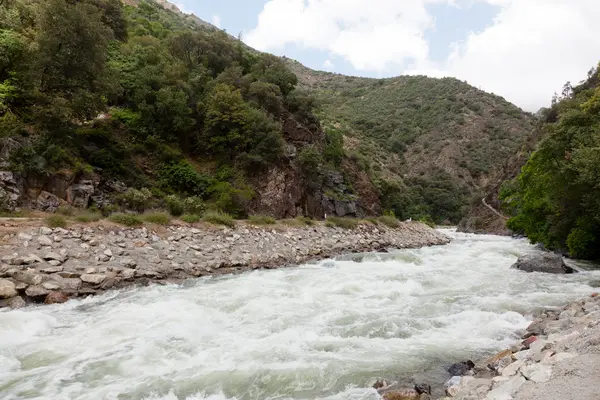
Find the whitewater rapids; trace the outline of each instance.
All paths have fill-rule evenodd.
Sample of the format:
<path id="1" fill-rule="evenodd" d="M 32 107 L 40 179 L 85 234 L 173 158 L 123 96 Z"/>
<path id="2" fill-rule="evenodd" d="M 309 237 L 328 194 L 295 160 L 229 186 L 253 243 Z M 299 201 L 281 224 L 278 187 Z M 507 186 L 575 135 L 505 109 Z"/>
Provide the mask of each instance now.
<path id="1" fill-rule="evenodd" d="M 512 344 L 531 320 L 524 315 L 540 308 L 559 306 L 592 293 L 600 277 L 600 270 L 570 275 L 528 274 L 508 268 L 519 256 L 534 249 L 526 241 L 502 237 L 468 235 L 445 231 L 455 239 L 450 245 L 378 254 L 354 255 L 293 268 L 257 271 L 237 276 L 200 279 L 179 284 L 106 293 L 102 296 L 55 305 L 0 312 L 0 399 L 95 400 L 103 399 L 190 400 L 378 399 L 376 391 L 367 387 L 378 377 L 439 384 L 447 378 L 445 366 L 464 359 L 478 359 Z"/>

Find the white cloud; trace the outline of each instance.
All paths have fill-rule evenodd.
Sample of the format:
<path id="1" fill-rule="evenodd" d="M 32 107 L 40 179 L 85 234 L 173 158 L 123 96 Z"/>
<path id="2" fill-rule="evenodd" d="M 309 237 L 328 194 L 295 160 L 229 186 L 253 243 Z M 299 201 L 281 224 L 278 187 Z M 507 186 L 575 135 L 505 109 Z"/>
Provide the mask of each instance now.
<path id="1" fill-rule="evenodd" d="M 327 59 L 323 64 L 323 68 L 328 71 L 331 71 L 335 69 L 335 66 L 331 60 Z"/>
<path id="2" fill-rule="evenodd" d="M 417 0 L 409 1 L 387 0 L 308 0 L 269 0 L 258 18 L 258 26 L 247 35 L 246 40 L 248 44 L 261 50 L 278 50 L 287 44 L 296 44 L 309 48 L 328 51 L 335 55 L 342 56 L 353 64 L 355 68 L 362 70 L 384 71 L 393 66 L 403 65 L 406 60 L 427 58 L 428 45 L 423 37 L 424 30 L 433 26 L 433 20 L 424 7 L 428 3 L 449 3 L 453 0 Z"/>
<path id="3" fill-rule="evenodd" d="M 424 39 L 424 32 L 434 27 L 435 20 L 425 6 L 432 3 L 459 4 L 449 0 L 268 0 L 258 19 L 258 26 L 246 36 L 248 44 L 264 51 L 280 51 L 286 44 L 295 44 L 311 49 L 321 50 L 346 59 L 357 70 L 389 75 L 422 73 L 435 76 L 455 76 L 483 89 L 501 95 L 520 106 L 533 111 L 549 103 L 553 93 L 559 90 L 567 80 L 577 82 L 585 77 L 586 71 L 600 61 L 600 0 L 474 0 L 499 6 L 500 11 L 488 28 L 478 33 L 472 33 L 462 42 L 453 44 L 450 56 L 442 62 L 435 63 L 430 59 L 428 42 Z"/>
<path id="4" fill-rule="evenodd" d="M 212 25 L 213 25 L 218 28 L 221 28 L 221 17 L 218 15 L 213 15 L 211 21 Z"/>

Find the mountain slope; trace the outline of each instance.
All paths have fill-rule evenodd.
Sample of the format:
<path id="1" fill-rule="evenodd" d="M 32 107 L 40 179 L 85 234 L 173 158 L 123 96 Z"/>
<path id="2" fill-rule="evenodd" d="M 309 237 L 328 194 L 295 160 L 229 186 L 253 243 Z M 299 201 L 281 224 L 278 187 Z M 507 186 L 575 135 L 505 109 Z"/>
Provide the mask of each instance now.
<path id="1" fill-rule="evenodd" d="M 412 204 L 405 203 L 393 205 L 395 200 L 389 200 L 387 206 L 403 214 L 429 213 L 438 221 L 458 222 L 470 198 L 485 188 L 491 175 L 511 156 L 517 153 L 534 126 L 534 118 L 500 97 L 486 93 L 454 78 L 435 79 L 421 76 L 404 76 L 388 79 L 376 79 L 353 77 L 311 70 L 292 60 L 285 60 L 299 78 L 299 86 L 315 96 L 321 109 L 318 115 L 326 128 L 330 127 L 343 132 L 348 149 L 368 160 L 374 175 L 381 179 L 406 185 L 404 189 L 413 200 Z"/>
<path id="2" fill-rule="evenodd" d="M 50 0 L 43 2 L 16 0 L 0 7 L 0 125 L 0 165 L 6 169 L 0 176 L 0 206 L 13 209 L 18 205 L 53 211 L 61 205 L 95 206 L 109 212 L 116 207 L 141 210 L 150 207 L 167 207 L 186 198 L 201 199 L 208 207 L 240 217 L 255 213 L 278 217 L 379 214 L 378 194 L 368 176 L 343 154 L 341 143 L 325 133 L 312 111 L 312 101 L 295 90 L 297 79 L 279 58 L 252 50 L 228 34 L 192 17 L 163 1 L 128 0 L 124 7 L 119 0 Z"/>
<path id="3" fill-rule="evenodd" d="M 534 243 L 541 243 L 547 248 L 564 252 L 575 258 L 600 259 L 600 73 L 595 67 L 588 74 L 588 79 L 573 88 L 570 84 L 565 85 L 561 98 L 555 98 L 550 108 L 543 111 L 540 131 L 544 137 L 522 168 L 517 179 L 505 182 L 500 189 L 499 198 L 503 207 L 512 217 L 507 224 L 512 231 L 525 235 Z"/>
<path id="4" fill-rule="evenodd" d="M 458 222 L 470 198 L 478 193 L 501 160 L 517 150 L 519 139 L 531 124 L 531 118 L 512 105 L 457 80 L 407 76 L 382 80 L 349 77 L 312 71 L 295 62 L 259 52 L 192 15 L 186 15 L 167 1 L 119 0 L 46 1 L 14 0 L 0 7 L 0 163 L 6 170 L 0 176 L 0 203 L 53 210 L 66 203 L 105 209 L 161 207 L 189 197 L 206 202 L 208 207 L 240 217 L 252 214 L 267 214 L 279 218 L 303 215 L 322 218 L 325 214 L 359 217 L 392 211 L 397 217 Z"/>

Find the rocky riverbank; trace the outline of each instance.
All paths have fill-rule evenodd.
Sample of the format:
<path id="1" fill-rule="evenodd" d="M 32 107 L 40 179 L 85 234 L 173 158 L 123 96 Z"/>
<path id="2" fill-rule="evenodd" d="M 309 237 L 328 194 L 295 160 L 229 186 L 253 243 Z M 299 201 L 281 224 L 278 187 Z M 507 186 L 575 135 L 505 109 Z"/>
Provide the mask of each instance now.
<path id="1" fill-rule="evenodd" d="M 399 228 L 390 228 L 382 225 L 362 224 L 351 230 L 329 227 L 319 223 L 314 226 L 293 227 L 280 225 L 270 228 L 240 224 L 234 229 L 203 225 L 195 227 L 183 226 L 128 228 L 102 223 L 86 226 L 75 226 L 65 229 L 6 222 L 0 231 L 0 307 L 19 308 L 31 303 L 61 303 L 72 297 L 93 295 L 111 289 L 116 289 L 141 284 L 176 282 L 208 275 L 234 274 L 254 269 L 283 267 L 342 254 L 384 250 L 390 248 L 412 248 L 450 243 L 450 238 L 421 223 L 401 223 Z"/>
<path id="2" fill-rule="evenodd" d="M 525 331 L 522 342 L 479 363 L 470 371 L 465 370 L 465 376 L 455 376 L 445 384 L 447 397 L 441 400 L 540 400 L 544 399 L 569 400 L 585 400 L 600 399 L 600 388 L 598 384 L 600 377 L 600 295 L 594 294 L 590 297 L 570 304 L 561 309 L 542 311 Z"/>

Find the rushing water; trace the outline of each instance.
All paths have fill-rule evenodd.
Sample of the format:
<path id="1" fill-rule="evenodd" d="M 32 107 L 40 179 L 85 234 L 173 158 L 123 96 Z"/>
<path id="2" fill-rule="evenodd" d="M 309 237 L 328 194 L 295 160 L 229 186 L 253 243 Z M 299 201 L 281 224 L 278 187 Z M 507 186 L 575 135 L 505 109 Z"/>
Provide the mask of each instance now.
<path id="1" fill-rule="evenodd" d="M 390 253 L 347 257 L 289 269 L 257 271 L 245 275 L 190 281 L 185 284 L 122 291 L 64 304 L 0 312 L 0 397 L 4 399 L 92 400 L 109 399 L 212 399 L 342 399 L 363 400 L 379 398 L 373 389 L 365 388 L 378 377 L 393 378 L 408 382 L 415 380 L 435 384 L 446 378 L 444 367 L 451 362 L 468 358 L 476 359 L 512 344 L 529 321 L 519 313 L 563 304 L 593 292 L 592 282 L 600 280 L 600 270 L 565 276 L 524 273 L 508 269 L 519 255 L 534 249 L 524 241 L 492 236 L 478 236 L 450 233 L 456 238 L 451 245 Z"/>

